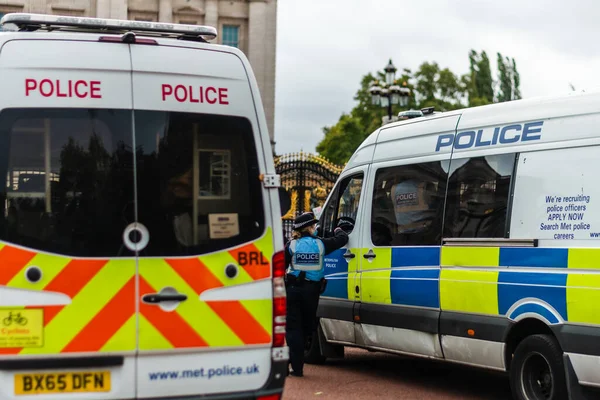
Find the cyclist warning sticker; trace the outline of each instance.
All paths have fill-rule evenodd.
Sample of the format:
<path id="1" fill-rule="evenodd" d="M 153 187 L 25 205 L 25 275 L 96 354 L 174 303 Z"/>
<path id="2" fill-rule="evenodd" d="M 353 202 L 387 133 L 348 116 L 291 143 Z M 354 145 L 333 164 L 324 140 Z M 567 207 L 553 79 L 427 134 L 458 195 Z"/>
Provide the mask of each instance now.
<path id="1" fill-rule="evenodd" d="M 39 347 L 43 346 L 43 309 L 0 309 L 0 348 L 22 348 Z"/>

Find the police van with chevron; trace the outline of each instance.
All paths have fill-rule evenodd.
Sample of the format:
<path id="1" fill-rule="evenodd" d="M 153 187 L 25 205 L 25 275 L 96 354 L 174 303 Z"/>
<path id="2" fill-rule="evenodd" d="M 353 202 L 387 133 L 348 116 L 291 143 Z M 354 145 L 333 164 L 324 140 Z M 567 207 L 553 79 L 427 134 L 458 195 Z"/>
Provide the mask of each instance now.
<path id="1" fill-rule="evenodd" d="M 285 344 L 285 273 L 281 217 L 279 177 L 275 173 L 267 126 L 257 84 L 246 56 L 236 48 L 208 43 L 217 36 L 213 27 L 15 13 L 2 17 L 0 39 L 0 188 L 0 399 L 226 399 L 280 399 L 287 370 L 288 350 Z"/>
<path id="2" fill-rule="evenodd" d="M 321 298 L 318 311 L 319 324 L 310 348 L 305 355 L 310 363 L 343 357 L 345 345 L 446 361 L 507 373 L 514 399 L 545 400 L 600 398 L 592 389 L 600 387 L 600 187 L 600 91 L 549 98 L 528 99 L 440 113 L 425 112 L 419 117 L 384 125 L 371 134 L 353 154 L 324 205 L 320 221 L 321 234 L 330 237 L 340 216 L 356 220 L 347 245 L 325 259 L 327 287 Z"/>

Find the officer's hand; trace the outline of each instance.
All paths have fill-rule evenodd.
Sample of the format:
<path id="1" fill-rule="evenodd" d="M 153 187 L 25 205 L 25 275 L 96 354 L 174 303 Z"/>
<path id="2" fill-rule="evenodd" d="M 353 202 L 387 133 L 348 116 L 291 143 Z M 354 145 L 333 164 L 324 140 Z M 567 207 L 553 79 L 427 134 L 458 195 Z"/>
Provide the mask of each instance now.
<path id="1" fill-rule="evenodd" d="M 345 217 L 343 217 L 339 219 L 338 224 L 336 230 L 339 229 L 343 230 L 347 234 L 351 233 L 354 227 L 354 222 L 351 218 Z"/>

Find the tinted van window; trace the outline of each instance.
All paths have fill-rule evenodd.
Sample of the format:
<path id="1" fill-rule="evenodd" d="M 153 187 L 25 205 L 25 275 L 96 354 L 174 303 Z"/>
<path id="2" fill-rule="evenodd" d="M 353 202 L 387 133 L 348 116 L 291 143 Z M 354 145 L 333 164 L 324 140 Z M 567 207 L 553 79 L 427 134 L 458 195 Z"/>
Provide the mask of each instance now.
<path id="1" fill-rule="evenodd" d="M 137 162 L 138 211 L 139 221 L 147 227 L 150 233 L 150 245 L 140 254 L 150 256 L 171 256 L 208 253 L 233 246 L 256 239 L 264 233 L 265 220 L 258 158 L 251 125 L 247 119 L 227 116 L 148 111 L 135 111 Z"/>
<path id="2" fill-rule="evenodd" d="M 507 214 L 510 191 L 515 161 L 515 153 L 490 156 L 459 159 L 452 159 L 450 166 L 450 173 L 444 225 L 444 238 L 507 238 Z"/>
<path id="3" fill-rule="evenodd" d="M 134 222 L 133 165 L 131 111 L 86 109 L 7 109 L 0 112 L 0 240 L 40 250 L 74 256 L 109 257 L 133 255 L 123 246 L 122 232 L 129 223 Z"/>
<path id="4" fill-rule="evenodd" d="M 442 217 L 447 175 L 440 162 L 425 163 L 390 167 L 378 169 L 375 179 L 371 220 L 371 239 L 374 246 L 402 246 L 439 245 L 441 241 Z"/>

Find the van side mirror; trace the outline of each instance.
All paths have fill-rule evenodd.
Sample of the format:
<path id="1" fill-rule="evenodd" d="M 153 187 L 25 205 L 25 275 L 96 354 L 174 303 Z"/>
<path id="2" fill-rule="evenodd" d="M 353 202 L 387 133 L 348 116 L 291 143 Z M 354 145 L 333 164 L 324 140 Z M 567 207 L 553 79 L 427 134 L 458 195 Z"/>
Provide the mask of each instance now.
<path id="1" fill-rule="evenodd" d="M 291 207 L 291 198 L 289 194 L 285 188 L 283 187 L 279 187 L 279 197 L 281 212 L 281 216 L 283 216 L 288 213 Z"/>

